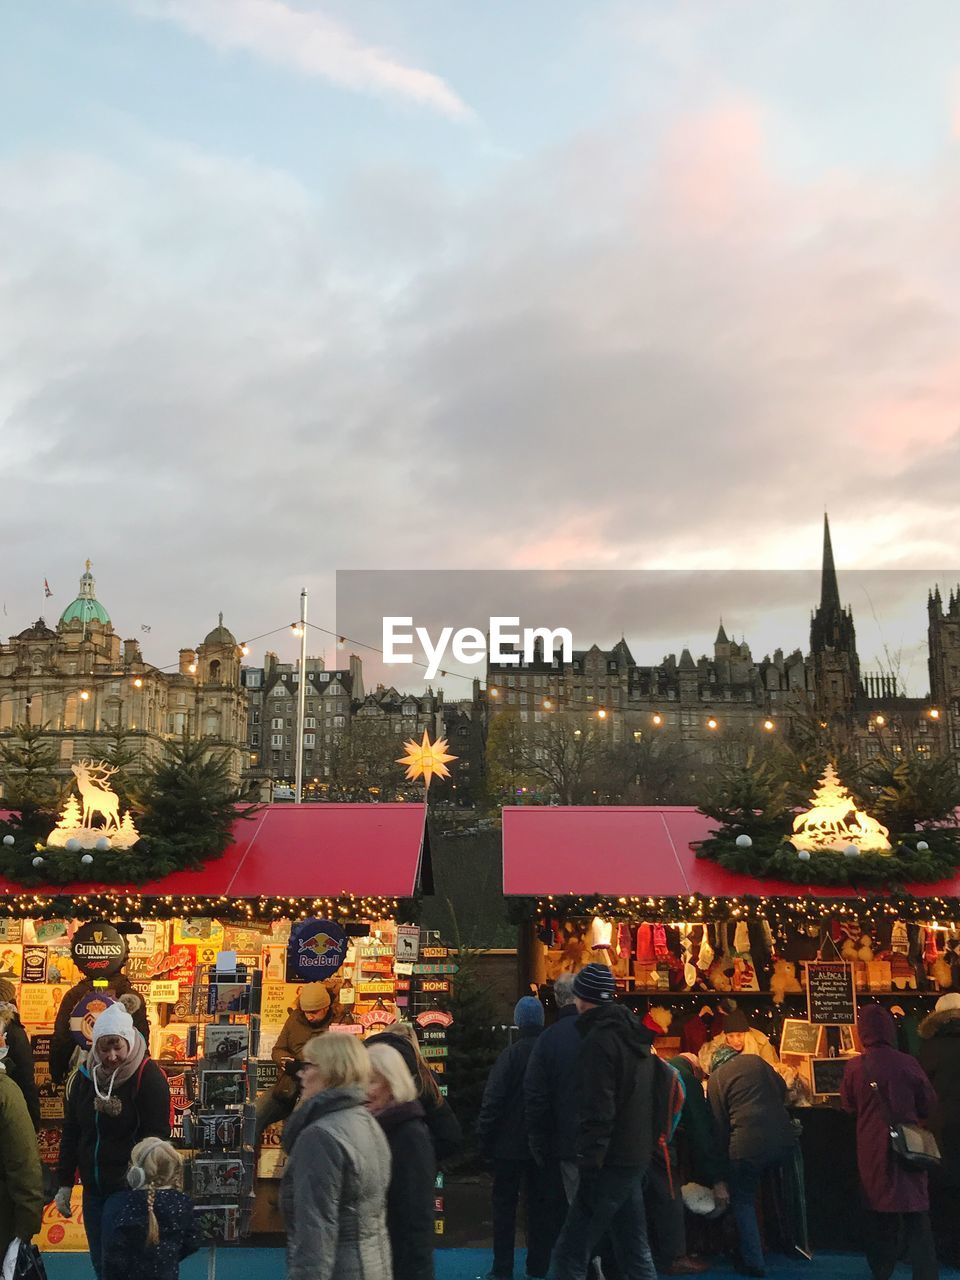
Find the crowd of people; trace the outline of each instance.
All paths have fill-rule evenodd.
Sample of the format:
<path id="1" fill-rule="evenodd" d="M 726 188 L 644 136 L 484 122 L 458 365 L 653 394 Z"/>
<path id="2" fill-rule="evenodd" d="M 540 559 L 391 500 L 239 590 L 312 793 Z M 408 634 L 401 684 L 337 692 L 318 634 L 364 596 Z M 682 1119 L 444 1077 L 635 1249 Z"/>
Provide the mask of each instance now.
<path id="1" fill-rule="evenodd" d="M 617 999 L 615 979 L 607 967 L 590 963 L 575 975 L 563 974 L 554 985 L 556 1019 L 545 1029 L 541 1001 L 525 996 L 514 1011 L 518 1037 L 496 1062 L 487 1084 L 478 1133 L 493 1170 L 494 1259 L 487 1280 L 513 1277 L 517 1213 L 522 1198 L 526 1209 L 526 1277 L 562 1280 L 651 1280 L 658 1275 L 694 1275 L 709 1270 L 711 1252 L 730 1242 L 736 1271 L 749 1277 L 767 1274 L 758 1202 L 762 1182 L 784 1186 L 777 1174 L 796 1164 L 800 1128 L 788 1108 L 787 1070 L 781 1068 L 770 1042 L 737 1011 L 727 1018 L 724 1029 L 699 1049 L 662 1060 L 654 1051 L 655 1031 Z M 947 994 L 922 1024 L 919 1060 L 897 1050 L 895 1020 L 880 1004 L 863 1006 L 858 1023 L 863 1051 L 844 1067 L 841 1105 L 855 1117 L 857 1156 L 866 1222 L 867 1260 L 874 1280 L 888 1280 L 902 1254 L 909 1256 L 914 1280 L 935 1280 L 938 1274 L 937 1247 L 952 1265 L 960 1261 L 960 1216 L 956 1212 L 960 1175 L 960 994 Z M 940 1144 L 943 1164 L 932 1173 L 897 1158 L 890 1131 L 904 1125 L 928 1126 Z"/>
<path id="2" fill-rule="evenodd" d="M 531 1280 L 643 1280 L 704 1272 L 716 1222 L 726 1220 L 735 1236 L 735 1268 L 745 1276 L 764 1276 L 766 1263 L 757 1205 L 760 1183 L 795 1157 L 799 1133 L 787 1105 L 787 1087 L 762 1040 L 733 1017 L 705 1048 L 666 1059 L 654 1052 L 655 1032 L 619 999 L 610 969 L 590 963 L 554 983 L 556 1018 L 547 1028 L 541 999 L 524 996 L 514 1009 L 516 1035 L 489 1072 L 477 1128 L 480 1149 L 492 1164 L 493 1260 L 488 1280 L 513 1278 L 520 1203 L 526 1220 L 525 1274 Z M 366 1039 L 329 1034 L 329 994 L 321 984 L 306 985 L 274 1050 L 283 1083 L 258 1101 L 258 1126 L 284 1119 L 281 1197 L 291 1280 L 433 1280 L 436 1170 L 461 1147 L 462 1133 L 408 1023 Z M 66 1072 L 65 1115 L 53 1203 L 64 1217 L 72 1215 L 78 1178 L 91 1263 L 98 1280 L 125 1280 L 134 1268 L 145 1280 L 176 1280 L 181 1260 L 198 1248 L 193 1204 L 184 1193 L 182 1158 L 170 1142 L 170 1096 L 165 1074 L 151 1059 L 131 1001 L 120 999 L 101 1012 L 93 1025 L 90 1051 L 61 1066 Z M 960 1234 L 955 1207 L 960 1178 L 960 994 L 948 994 L 922 1024 L 919 1059 L 897 1050 L 893 1017 L 879 1004 L 861 1008 L 858 1027 L 863 1053 L 849 1060 L 842 1082 L 842 1106 L 855 1116 L 858 1165 L 869 1223 L 867 1258 L 874 1280 L 888 1280 L 905 1249 L 917 1280 L 936 1280 L 938 1241 L 957 1262 Z M 35 1134 L 39 1118 L 32 1057 L 9 992 L 0 986 L 0 1262 L 37 1234 L 47 1199 Z M 927 1172 L 897 1159 L 890 1133 L 903 1125 L 929 1126 L 940 1145 L 942 1164 L 933 1177 L 933 1222 Z"/>

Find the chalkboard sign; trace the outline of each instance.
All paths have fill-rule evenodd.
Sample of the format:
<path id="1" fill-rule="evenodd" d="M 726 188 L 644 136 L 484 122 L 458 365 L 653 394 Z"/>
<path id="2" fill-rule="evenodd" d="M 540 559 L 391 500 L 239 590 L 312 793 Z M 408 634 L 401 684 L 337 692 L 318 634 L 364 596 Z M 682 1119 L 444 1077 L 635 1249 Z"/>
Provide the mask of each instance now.
<path id="1" fill-rule="evenodd" d="M 813 1094 L 822 1096 L 827 1095 L 839 1096 L 846 1066 L 850 1059 L 846 1058 L 814 1058 L 812 1062 L 813 1086 Z"/>
<path id="2" fill-rule="evenodd" d="M 821 1027 L 801 1020 L 785 1019 L 783 1026 L 780 1050 L 781 1054 L 796 1054 L 812 1056 L 817 1053 L 821 1034 Z"/>
<path id="3" fill-rule="evenodd" d="M 850 1025 L 856 1021 L 856 1002 L 852 965 L 844 962 L 826 961 L 812 961 L 805 964 L 807 984 L 808 1021 L 820 1025 Z"/>

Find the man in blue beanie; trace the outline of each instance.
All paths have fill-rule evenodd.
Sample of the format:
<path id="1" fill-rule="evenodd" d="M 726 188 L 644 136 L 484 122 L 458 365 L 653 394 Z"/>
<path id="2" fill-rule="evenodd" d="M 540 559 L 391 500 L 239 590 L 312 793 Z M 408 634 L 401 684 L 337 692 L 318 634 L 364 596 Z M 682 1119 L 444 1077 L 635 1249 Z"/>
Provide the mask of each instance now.
<path id="1" fill-rule="evenodd" d="M 609 1235 L 625 1280 L 657 1280 L 648 1242 L 643 1190 L 644 1176 L 655 1146 L 653 1104 L 655 1063 L 650 1050 L 652 1035 L 626 1006 L 615 1002 L 616 988 L 614 976 L 606 966 L 594 963 L 582 968 L 573 981 L 573 995 L 579 1015 L 576 1025 L 582 1039 L 577 1065 L 577 1094 L 579 1101 L 577 1140 L 578 1187 L 557 1246 L 557 1280 L 585 1280 L 589 1262 L 600 1240 Z"/>
<path id="2" fill-rule="evenodd" d="M 543 1185 L 544 1175 L 530 1155 L 525 1112 L 524 1079 L 531 1052 L 544 1024 L 543 1006 L 537 997 L 526 996 L 517 1001 L 513 1019 L 519 1033 L 517 1039 L 500 1054 L 487 1081 L 477 1128 L 481 1150 L 493 1163 L 493 1190 L 492 1195 L 494 1254 L 489 1280 L 512 1280 L 517 1212 L 521 1189 L 525 1190 L 527 1233 L 526 1276 L 542 1278 L 547 1276 L 553 1235 L 550 1197 Z"/>

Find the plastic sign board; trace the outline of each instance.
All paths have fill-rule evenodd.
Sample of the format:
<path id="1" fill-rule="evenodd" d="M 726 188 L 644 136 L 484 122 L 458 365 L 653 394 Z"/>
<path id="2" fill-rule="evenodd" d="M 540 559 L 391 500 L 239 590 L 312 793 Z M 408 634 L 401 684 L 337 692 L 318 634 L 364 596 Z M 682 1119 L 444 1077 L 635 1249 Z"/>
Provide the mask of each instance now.
<path id="1" fill-rule="evenodd" d="M 286 977 L 288 982 L 320 981 L 331 976 L 343 965 L 347 953 L 348 941 L 346 933 L 340 925 L 330 920 L 312 918 L 293 926 L 288 944 L 286 962 Z"/>
<path id="2" fill-rule="evenodd" d="M 112 925 L 101 922 L 88 922 L 80 927 L 74 935 L 71 946 L 71 956 L 75 964 L 85 976 L 96 978 L 106 978 L 120 971 L 127 957 L 127 944 L 125 938 Z"/>

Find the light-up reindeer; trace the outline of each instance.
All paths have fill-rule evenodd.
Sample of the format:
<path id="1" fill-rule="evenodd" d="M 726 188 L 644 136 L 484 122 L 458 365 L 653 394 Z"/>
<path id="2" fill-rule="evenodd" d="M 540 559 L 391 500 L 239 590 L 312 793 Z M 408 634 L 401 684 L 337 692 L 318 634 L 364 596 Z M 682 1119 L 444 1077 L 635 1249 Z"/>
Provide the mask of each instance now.
<path id="1" fill-rule="evenodd" d="M 108 779 L 118 772 L 118 767 L 109 766 L 104 760 L 95 765 L 91 760 L 80 760 L 70 767 L 77 780 L 77 784 L 82 800 L 82 826 L 89 827 L 91 816 L 98 813 L 103 816 L 105 830 L 113 826 L 119 829 L 119 798 L 116 793 L 104 786 Z"/>

